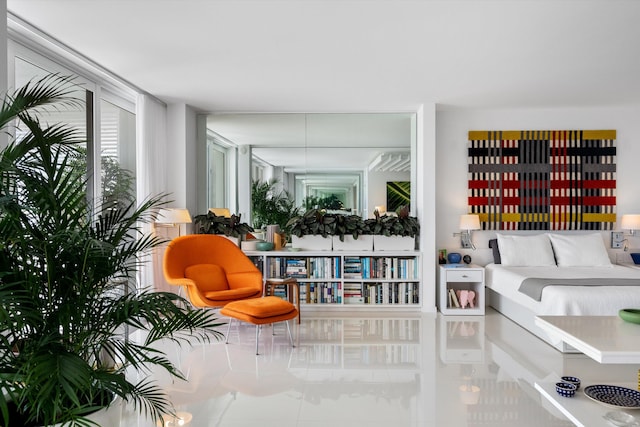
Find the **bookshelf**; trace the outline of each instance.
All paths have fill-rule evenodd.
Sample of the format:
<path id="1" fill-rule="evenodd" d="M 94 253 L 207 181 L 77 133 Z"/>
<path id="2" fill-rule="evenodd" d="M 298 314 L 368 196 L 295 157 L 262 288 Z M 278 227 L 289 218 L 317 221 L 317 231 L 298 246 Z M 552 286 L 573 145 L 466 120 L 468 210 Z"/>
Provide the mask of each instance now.
<path id="1" fill-rule="evenodd" d="M 300 285 L 301 306 L 306 310 L 349 309 L 373 308 L 407 310 L 420 310 L 422 295 L 420 253 L 415 251 L 382 252 L 360 251 L 351 252 L 307 251 L 294 252 L 288 251 L 244 251 L 263 273 L 264 279 L 290 277 L 294 277 Z"/>

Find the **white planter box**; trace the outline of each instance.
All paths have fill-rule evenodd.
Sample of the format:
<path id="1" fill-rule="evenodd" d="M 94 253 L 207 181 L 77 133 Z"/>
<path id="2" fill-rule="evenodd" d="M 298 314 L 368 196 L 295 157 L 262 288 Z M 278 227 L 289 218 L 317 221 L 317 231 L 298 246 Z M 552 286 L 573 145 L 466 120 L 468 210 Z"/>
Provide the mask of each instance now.
<path id="1" fill-rule="evenodd" d="M 411 251 L 415 250 L 415 237 L 397 236 L 392 236 L 374 235 L 374 251 Z"/>
<path id="2" fill-rule="evenodd" d="M 333 240 L 333 251 L 373 251 L 373 235 L 360 235 L 358 239 L 354 239 L 351 235 L 344 236 L 344 241 L 341 241 L 339 236 L 332 236 Z"/>
<path id="3" fill-rule="evenodd" d="M 294 235 L 292 238 L 292 247 L 298 249 L 308 251 L 332 251 L 332 239 L 330 236 L 326 238 L 320 235 L 307 235 L 300 237 Z"/>

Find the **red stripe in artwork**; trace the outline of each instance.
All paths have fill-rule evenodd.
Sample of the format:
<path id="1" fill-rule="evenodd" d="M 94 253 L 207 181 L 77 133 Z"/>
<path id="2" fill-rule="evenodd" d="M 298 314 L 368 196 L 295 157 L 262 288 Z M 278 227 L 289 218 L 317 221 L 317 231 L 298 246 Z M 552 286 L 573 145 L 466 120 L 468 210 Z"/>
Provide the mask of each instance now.
<path id="1" fill-rule="evenodd" d="M 578 185 L 576 181 L 566 180 L 551 180 L 550 183 L 551 189 L 563 189 L 580 187 L 586 189 L 616 189 L 616 180 L 584 180 L 578 181 L 582 184 Z"/>
<path id="2" fill-rule="evenodd" d="M 487 180 L 469 180 L 469 189 L 486 189 L 489 187 L 488 182 Z"/>
<path id="3" fill-rule="evenodd" d="M 590 196 L 586 197 L 550 197 L 550 205 L 555 206 L 567 206 L 571 204 L 576 204 L 576 200 L 579 199 L 579 205 L 586 206 L 616 206 L 616 197 L 607 197 Z"/>
<path id="4" fill-rule="evenodd" d="M 488 198 L 486 197 L 469 197 L 468 200 L 468 204 L 471 206 L 484 206 L 488 205 Z"/>

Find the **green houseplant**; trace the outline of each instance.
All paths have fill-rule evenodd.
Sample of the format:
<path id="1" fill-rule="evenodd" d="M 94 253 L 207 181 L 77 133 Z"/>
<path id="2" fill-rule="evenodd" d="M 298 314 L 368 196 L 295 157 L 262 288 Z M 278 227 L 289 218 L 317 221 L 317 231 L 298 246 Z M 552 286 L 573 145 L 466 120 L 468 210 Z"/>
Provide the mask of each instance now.
<path id="1" fill-rule="evenodd" d="M 339 237 L 340 241 L 344 241 L 345 236 L 351 236 L 357 240 L 362 235 L 372 234 L 366 225 L 366 224 L 362 217 L 358 215 L 348 214 L 335 214 L 335 224 L 334 235 Z"/>
<path id="2" fill-rule="evenodd" d="M 326 213 L 326 211 L 318 209 L 309 209 L 303 214 L 292 217 L 286 224 L 286 229 L 292 236 L 301 237 L 308 235 L 320 235 L 325 238 L 335 234 L 336 222 L 336 216 L 333 214 Z"/>
<path id="3" fill-rule="evenodd" d="M 86 195 L 86 174 L 78 169 L 78 137 L 65 125 L 40 123 L 37 113 L 45 108 L 63 108 L 70 102 L 70 79 L 53 75 L 28 84 L 5 97 L 0 110 L 0 126 L 6 131 L 17 121 L 27 130 L 0 149 L 0 272 L 0 423 L 5 427 L 61 424 L 66 425 L 97 425 L 85 417 L 91 412 L 109 405 L 115 396 L 134 405 L 136 409 L 157 420 L 174 411 L 157 384 L 148 379 L 132 382 L 125 376 L 129 369 L 137 371 L 159 366 L 174 376 L 185 378 L 163 353 L 153 346 L 160 340 L 168 339 L 182 343 L 191 340 L 205 341 L 218 336 L 216 319 L 209 312 L 191 308 L 187 301 L 173 293 L 123 290 L 123 282 L 131 282 L 144 254 L 161 242 L 157 238 L 142 233 L 141 223 L 152 221 L 162 203 L 160 196 L 152 197 L 137 205 L 133 202 L 112 204 L 95 213 Z M 127 326 L 144 330 L 146 337 L 142 342 L 135 342 L 122 336 Z"/>
<path id="4" fill-rule="evenodd" d="M 395 237 L 404 237 L 409 243 L 404 248 L 410 250 L 414 249 L 420 230 L 418 218 L 410 216 L 409 206 L 403 206 L 398 209 L 395 215 L 381 215 L 378 211 L 374 211 L 374 218 L 365 220 L 365 225 L 369 232 L 374 235 L 374 246 L 375 250 L 384 250 L 385 246 L 389 245 L 389 242 L 382 243 L 380 237 L 386 238 Z"/>
<path id="5" fill-rule="evenodd" d="M 276 188 L 277 180 L 272 180 L 265 183 L 255 179 L 252 183 L 251 193 L 252 211 L 252 221 L 254 229 L 259 229 L 269 225 L 278 225 L 281 231 L 285 231 L 287 222 L 293 217 L 297 215 L 298 211 L 293 200 L 287 192 L 283 190 L 278 192 Z"/>
<path id="6" fill-rule="evenodd" d="M 216 214 L 210 211 L 208 213 L 195 216 L 194 221 L 196 233 L 201 234 L 216 234 L 239 238 L 255 230 L 252 227 L 246 223 L 241 222 L 241 214 L 237 215 L 233 214 L 229 217 L 214 215 Z"/>
<path id="7" fill-rule="evenodd" d="M 408 206 L 404 206 L 397 210 L 396 215 L 381 215 L 378 211 L 374 211 L 374 218 L 372 218 L 365 220 L 366 227 L 371 234 L 386 236 L 399 236 L 414 237 L 418 235 L 420 230 L 418 218 L 410 216 Z"/>

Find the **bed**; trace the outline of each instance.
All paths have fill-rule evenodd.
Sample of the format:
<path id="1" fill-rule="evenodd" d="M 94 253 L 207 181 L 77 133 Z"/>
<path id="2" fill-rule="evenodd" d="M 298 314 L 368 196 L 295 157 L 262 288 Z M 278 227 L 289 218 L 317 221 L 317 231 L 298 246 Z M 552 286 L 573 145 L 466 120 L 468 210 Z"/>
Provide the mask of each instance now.
<path id="1" fill-rule="evenodd" d="M 549 335 L 534 324 L 536 315 L 616 315 L 621 308 L 640 307 L 640 269 L 611 264 L 601 235 L 597 233 L 570 235 L 546 234 L 527 236 L 512 236 L 499 234 L 490 244 L 494 252 L 494 262 L 485 267 L 485 280 L 489 297 L 489 304 L 498 311 L 564 353 L 577 351 L 557 338 Z"/>

